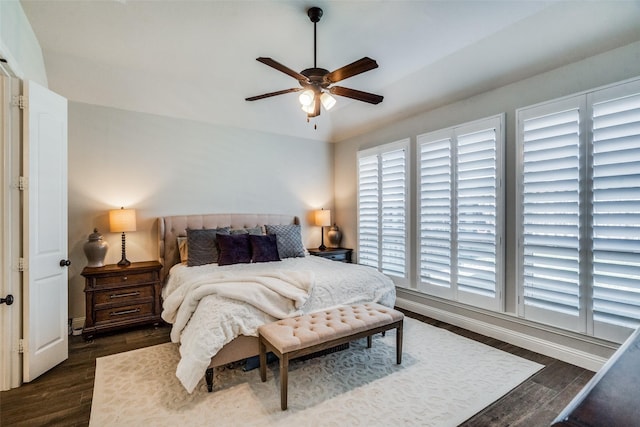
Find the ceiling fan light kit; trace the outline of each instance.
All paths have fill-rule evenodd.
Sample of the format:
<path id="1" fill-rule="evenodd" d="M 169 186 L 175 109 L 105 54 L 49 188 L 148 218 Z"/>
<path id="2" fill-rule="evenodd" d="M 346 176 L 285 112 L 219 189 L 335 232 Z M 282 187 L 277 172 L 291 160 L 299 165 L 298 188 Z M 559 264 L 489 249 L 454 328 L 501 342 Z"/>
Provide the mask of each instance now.
<path id="1" fill-rule="evenodd" d="M 346 97 L 360 101 L 375 104 L 382 102 L 383 96 L 339 86 L 330 86 L 335 83 L 379 67 L 376 61 L 368 57 L 364 57 L 352 63 L 330 72 L 326 69 L 317 67 L 316 58 L 317 54 L 316 43 L 316 24 L 324 14 L 320 7 L 310 7 L 307 12 L 308 17 L 314 25 L 314 67 L 303 70 L 299 73 L 285 66 L 270 58 L 262 57 L 257 58 L 258 61 L 290 76 L 297 80 L 301 87 L 282 90 L 251 97 L 244 99 L 248 101 L 253 101 L 283 94 L 302 91 L 298 98 L 304 111 L 307 115 L 307 120 L 320 115 L 321 105 L 328 111 L 336 104 L 336 99 L 330 94 Z"/>

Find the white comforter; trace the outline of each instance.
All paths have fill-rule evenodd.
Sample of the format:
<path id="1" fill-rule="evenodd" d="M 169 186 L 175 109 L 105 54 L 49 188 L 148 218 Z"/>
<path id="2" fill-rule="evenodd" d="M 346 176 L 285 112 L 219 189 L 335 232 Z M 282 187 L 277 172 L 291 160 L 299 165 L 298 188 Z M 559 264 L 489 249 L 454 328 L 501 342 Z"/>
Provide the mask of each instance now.
<path id="1" fill-rule="evenodd" d="M 187 391 L 192 392 L 207 368 L 211 358 L 225 345 L 240 335 L 257 336 L 257 328 L 262 324 L 274 321 L 275 317 L 261 310 L 255 304 L 231 297 L 226 297 L 218 292 L 198 292 L 199 287 L 207 287 L 207 277 L 214 278 L 223 276 L 247 279 L 249 273 L 269 277 L 275 273 L 304 278 L 315 283 L 301 284 L 302 288 L 311 290 L 308 299 L 300 296 L 299 305 L 294 304 L 289 314 L 307 313 L 343 304 L 353 304 L 365 302 L 376 302 L 391 307 L 395 304 L 395 287 L 392 281 L 372 268 L 351 264 L 344 264 L 313 256 L 301 258 L 290 258 L 277 262 L 249 264 L 239 264 L 227 266 L 207 265 L 190 268 L 183 264 L 177 265 L 171 269 L 168 281 L 163 290 L 163 318 L 171 323 L 175 322 L 172 331 L 172 342 L 180 342 L 181 359 L 175 373 Z M 190 288 L 196 290 L 196 298 L 186 297 Z"/>

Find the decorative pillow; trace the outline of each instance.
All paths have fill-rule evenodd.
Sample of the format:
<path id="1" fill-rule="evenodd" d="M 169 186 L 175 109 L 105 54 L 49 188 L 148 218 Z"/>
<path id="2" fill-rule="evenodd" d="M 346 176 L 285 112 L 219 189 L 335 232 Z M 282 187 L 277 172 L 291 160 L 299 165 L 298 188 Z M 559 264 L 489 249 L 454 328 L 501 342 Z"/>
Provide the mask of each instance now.
<path id="1" fill-rule="evenodd" d="M 187 237 L 185 236 L 178 236 L 177 239 L 178 248 L 180 256 L 180 260 L 182 263 L 186 262 L 188 258 L 188 254 Z"/>
<path id="2" fill-rule="evenodd" d="M 218 265 L 222 266 L 240 263 L 251 263 L 251 247 L 249 237 L 251 236 L 248 234 L 237 234 L 233 235 L 229 234 L 217 234 L 217 240 L 220 252 L 218 260 Z"/>
<path id="3" fill-rule="evenodd" d="M 250 228 L 232 229 L 230 230 L 230 234 L 245 234 L 256 235 L 260 235 L 264 234 L 262 228 L 263 227 L 257 226 L 259 227 Z"/>
<path id="4" fill-rule="evenodd" d="M 305 249 L 302 243 L 301 236 L 301 229 L 299 224 L 290 224 L 288 225 L 265 225 L 267 234 L 275 234 L 276 237 L 278 253 L 281 259 L 292 257 L 305 257 Z"/>
<path id="5" fill-rule="evenodd" d="M 218 262 L 218 251 L 216 241 L 218 234 L 229 234 L 229 227 L 213 229 L 187 229 L 187 251 L 188 253 L 187 266 L 196 266 Z"/>
<path id="6" fill-rule="evenodd" d="M 250 245 L 251 243 L 252 262 L 256 263 L 260 262 L 281 261 L 278 252 L 276 235 L 249 235 Z"/>

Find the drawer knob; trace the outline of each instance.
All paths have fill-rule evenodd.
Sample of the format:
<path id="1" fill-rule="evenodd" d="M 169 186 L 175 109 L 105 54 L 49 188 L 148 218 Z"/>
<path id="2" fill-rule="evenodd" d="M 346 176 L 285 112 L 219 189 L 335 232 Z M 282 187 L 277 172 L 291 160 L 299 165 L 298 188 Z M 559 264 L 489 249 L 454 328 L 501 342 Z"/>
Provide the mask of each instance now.
<path id="1" fill-rule="evenodd" d="M 128 277 L 127 276 L 123 276 L 122 280 L 125 281 L 129 280 L 128 279 Z"/>

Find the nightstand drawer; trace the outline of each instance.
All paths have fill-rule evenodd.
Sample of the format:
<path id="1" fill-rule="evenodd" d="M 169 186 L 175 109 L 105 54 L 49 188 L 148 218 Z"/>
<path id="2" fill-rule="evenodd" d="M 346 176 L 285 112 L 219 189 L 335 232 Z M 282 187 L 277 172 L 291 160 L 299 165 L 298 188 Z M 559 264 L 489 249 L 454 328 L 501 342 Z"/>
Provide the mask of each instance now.
<path id="1" fill-rule="evenodd" d="M 138 299 L 149 298 L 153 298 L 154 294 L 152 285 L 141 285 L 141 286 L 118 288 L 106 291 L 96 291 L 94 294 L 94 304 L 97 305 L 105 304 L 124 303 Z"/>
<path id="2" fill-rule="evenodd" d="M 324 249 L 314 248 L 308 250 L 311 255 L 321 257 L 329 260 L 341 262 L 346 263 L 352 263 L 352 254 L 353 250 L 349 248 L 328 248 Z"/>
<path id="3" fill-rule="evenodd" d="M 153 315 L 153 302 L 147 303 L 133 304 L 105 309 L 95 309 L 95 323 L 98 324 L 104 322 L 115 322 L 135 318 L 145 317 Z"/>
<path id="4" fill-rule="evenodd" d="M 340 261 L 345 262 L 347 258 L 346 253 L 342 253 L 340 254 L 328 254 L 323 256 L 324 258 L 336 261 Z"/>
<path id="5" fill-rule="evenodd" d="M 125 284 L 130 285 L 140 283 L 148 283 L 156 280 L 156 276 L 154 272 L 143 272 L 139 273 L 129 273 L 120 275 L 96 277 L 95 280 L 95 287 L 104 287 L 109 285 L 120 284 Z"/>

